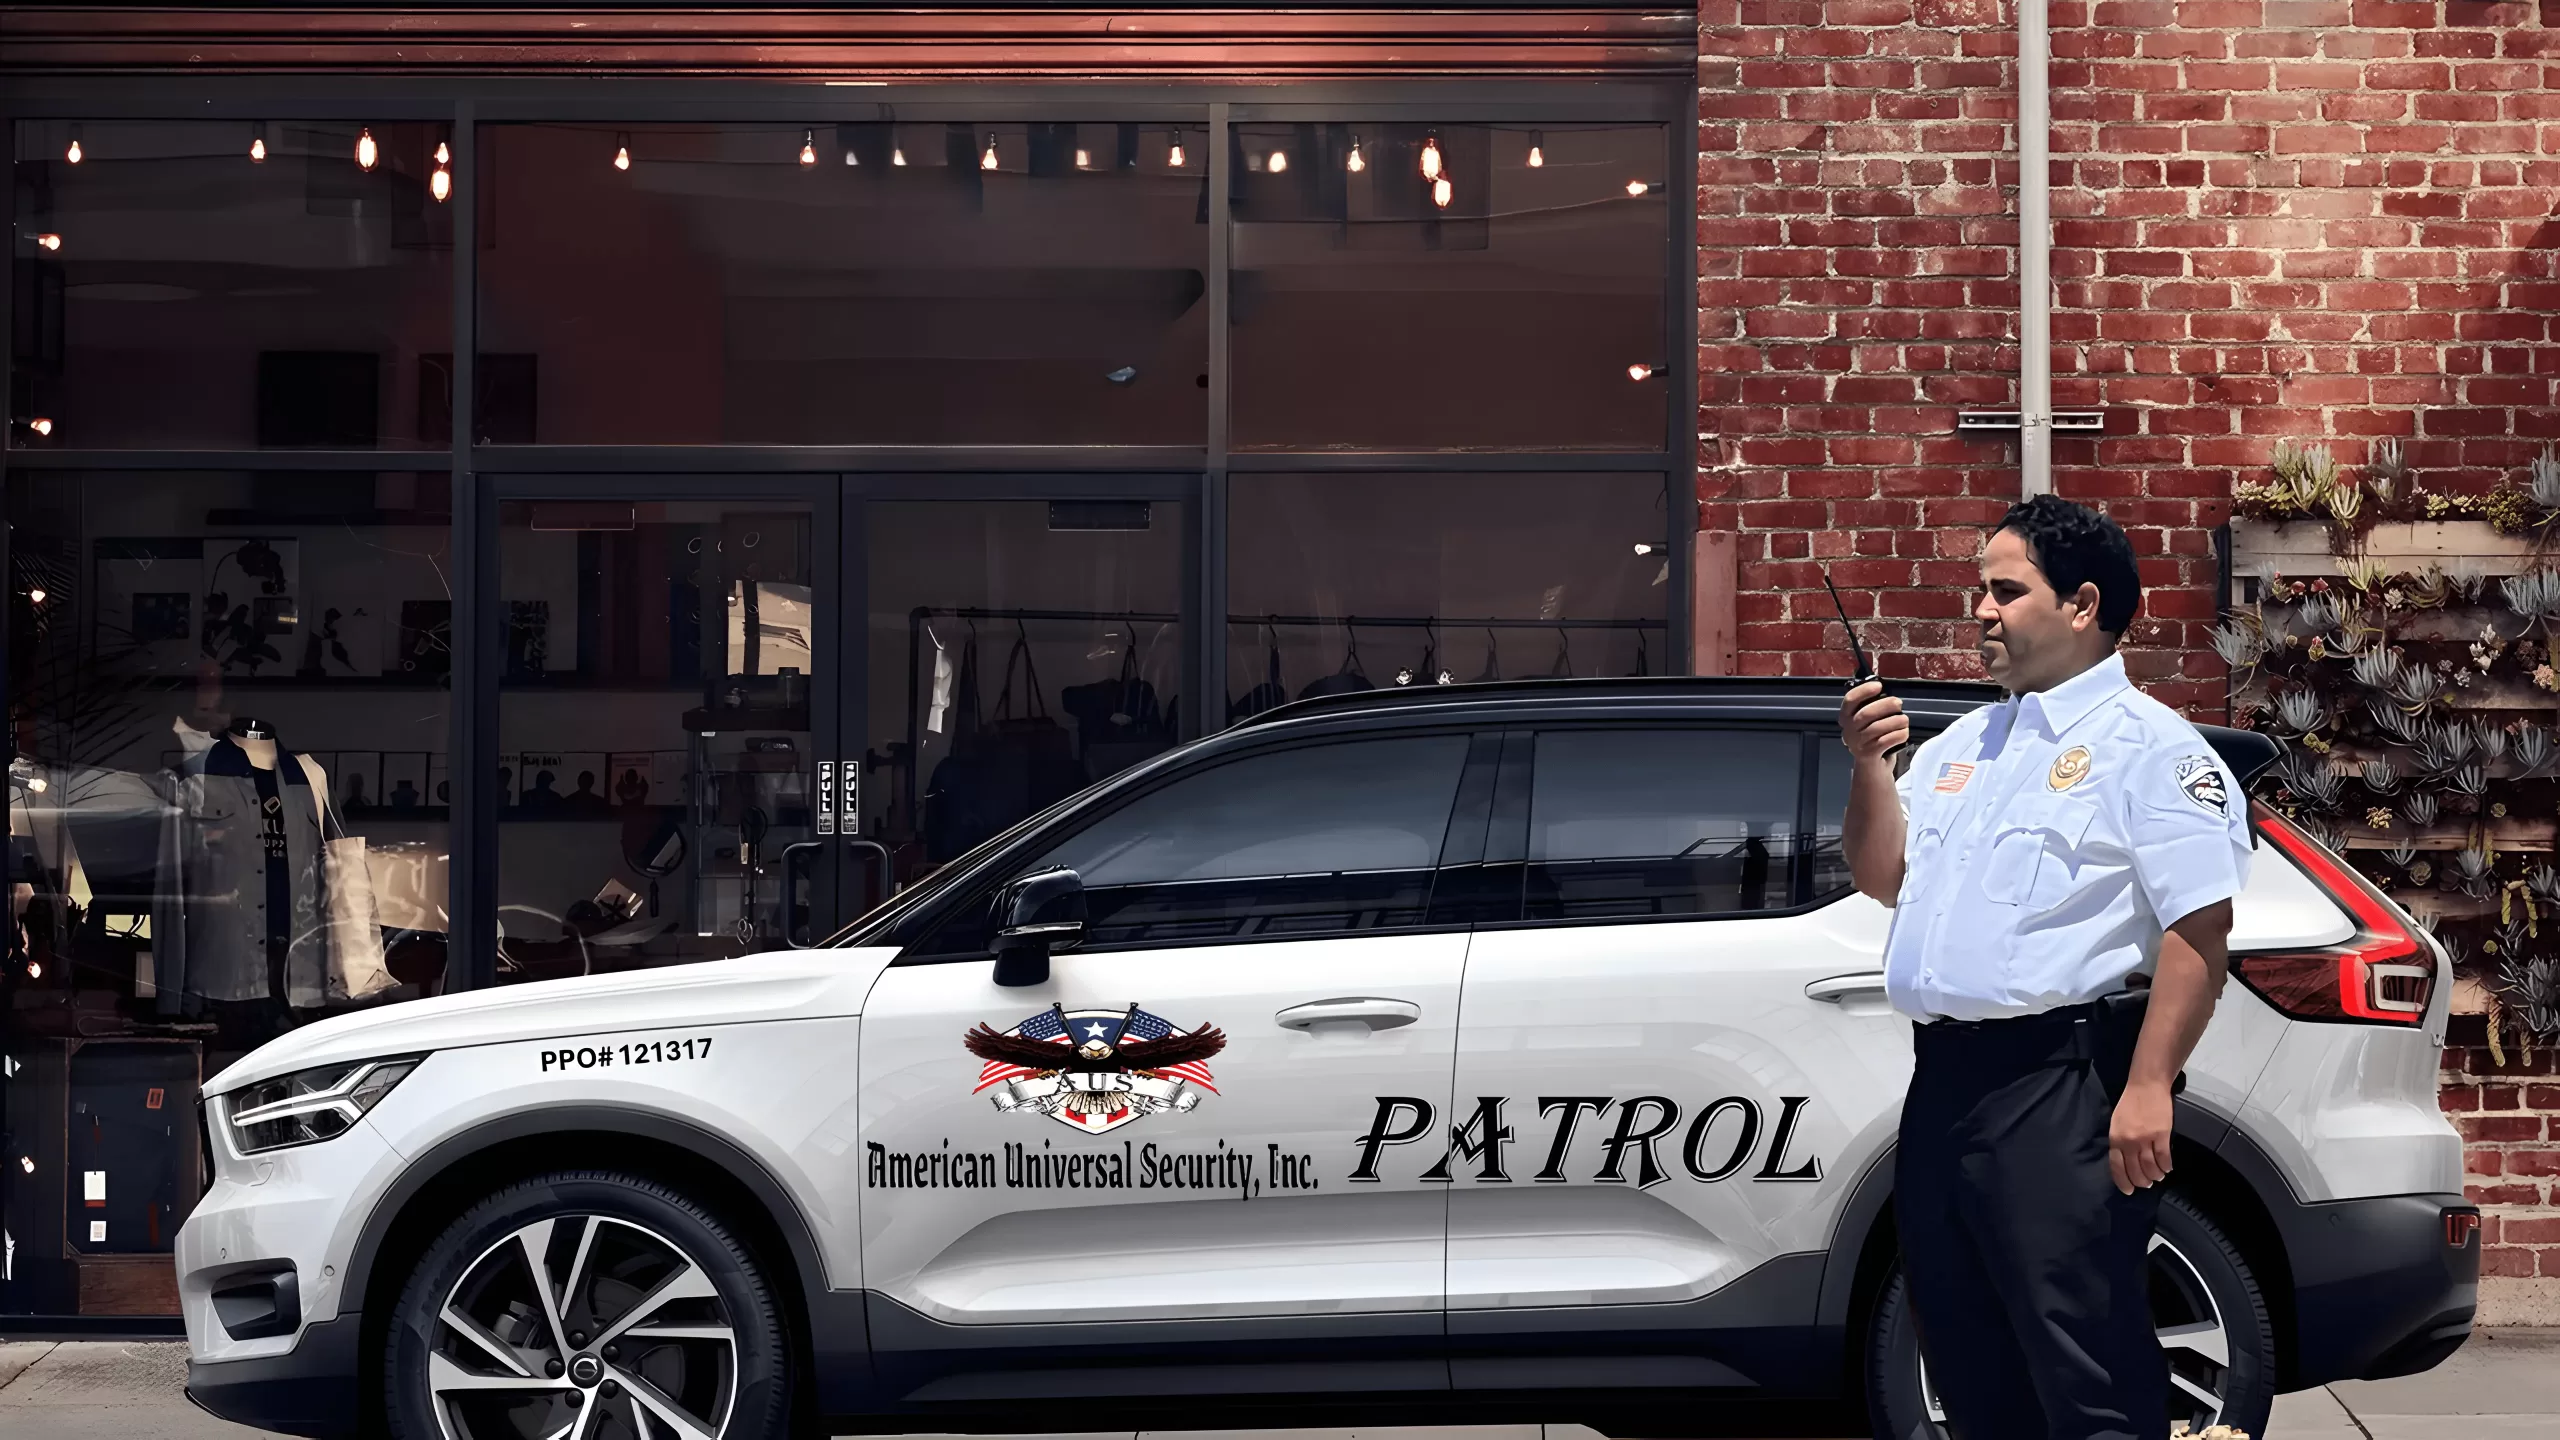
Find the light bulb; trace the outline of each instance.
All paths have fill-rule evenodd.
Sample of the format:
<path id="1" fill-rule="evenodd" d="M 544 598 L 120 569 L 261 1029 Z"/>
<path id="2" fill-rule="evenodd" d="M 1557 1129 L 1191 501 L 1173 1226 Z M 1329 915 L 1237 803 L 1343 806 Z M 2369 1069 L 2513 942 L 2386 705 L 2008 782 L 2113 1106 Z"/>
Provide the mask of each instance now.
<path id="1" fill-rule="evenodd" d="M 859 167 L 859 162 L 857 150 L 848 144 L 844 151 L 844 164 L 848 167 Z"/>
<path id="2" fill-rule="evenodd" d="M 370 133 L 369 128 L 362 128 L 355 149 L 355 158 L 360 168 L 369 172 L 377 164 L 379 156 L 379 146 Z"/>
<path id="3" fill-rule="evenodd" d="M 999 168 L 999 160 L 995 135 L 991 133 L 985 150 L 980 159 L 981 170 L 991 171 Z"/>
<path id="4" fill-rule="evenodd" d="M 814 146 L 814 131 L 804 132 L 804 143 L 799 155 L 799 163 L 805 166 L 813 166 L 818 162 Z"/>
<path id="5" fill-rule="evenodd" d="M 84 153 L 79 134 L 76 128 L 69 141 L 65 154 L 66 162 L 73 165 L 81 164 L 84 158 Z"/>
<path id="6" fill-rule="evenodd" d="M 36 1166 L 31 1156 L 21 1156 L 21 1168 L 24 1173 L 31 1174 L 35 1172 Z M 36 966 L 31 962 L 29 968 L 31 974 L 35 973 Z"/>
<path id="7" fill-rule="evenodd" d="M 254 134 L 247 156 L 255 163 L 263 163 L 267 156 L 267 149 L 263 133 Z"/>
<path id="8" fill-rule="evenodd" d="M 27 421 L 28 428 L 34 433 L 40 436 L 49 436 L 53 430 L 53 423 L 49 418 L 40 416 Z"/>
<path id="9" fill-rule="evenodd" d="M 1449 179 L 1444 176 L 1434 181 L 1432 193 L 1435 206 L 1446 209 L 1451 203 L 1453 198 L 1453 189 Z"/>
<path id="10" fill-rule="evenodd" d="M 1542 132 L 1533 131 L 1530 140 L 1530 144 L 1526 163 L 1529 168 L 1542 168 L 1544 164 Z"/>
<path id="11" fill-rule="evenodd" d="M 1442 156 L 1435 137 L 1428 137 L 1420 158 L 1420 172 L 1426 179 L 1439 179 L 1443 174 L 1443 165 Z"/>
<path id="12" fill-rule="evenodd" d="M 448 142 L 440 141 L 432 157 L 437 165 L 449 165 L 451 161 L 451 154 Z"/>
<path id="13" fill-rule="evenodd" d="M 1650 187 L 1647 182 L 1640 180 L 1630 180 L 1625 187 L 1626 193 L 1631 197 L 1639 197 L 1647 193 Z"/>
<path id="14" fill-rule="evenodd" d="M 1168 166 L 1174 168 L 1182 168 L 1185 164 L 1185 152 L 1178 134 L 1171 137 L 1168 155 Z"/>
<path id="15" fill-rule="evenodd" d="M 628 144 L 628 133 L 617 134 L 617 151 L 612 162 L 614 168 L 618 171 L 627 171 L 632 167 Z"/>
<path id="16" fill-rule="evenodd" d="M 1639 556 L 1645 556 L 1653 553 L 1654 547 L 1651 543 L 1637 542 L 1633 546 L 1633 552 Z"/>
<path id="17" fill-rule="evenodd" d="M 48 592 L 39 586 L 28 591 L 30 603 L 41 604 L 48 598 Z M 31 782 L 38 789 L 42 789 L 40 780 Z"/>
<path id="18" fill-rule="evenodd" d="M 48 783 L 41 775 L 29 776 L 25 784 L 32 793 L 43 794 L 49 789 Z M 42 603 L 46 592 L 39 590 L 31 592 L 31 600 L 35 603 Z"/>
<path id="19" fill-rule="evenodd" d="M 905 167 L 909 164 L 901 147 L 893 145 L 893 152 L 890 163 L 895 167 Z"/>
<path id="20" fill-rule="evenodd" d="M 1367 163 L 1362 155 L 1358 141 L 1354 138 L 1345 162 L 1346 170 L 1352 173 L 1359 173 L 1367 169 Z"/>
<path id="21" fill-rule="evenodd" d="M 29 979 L 40 979 L 43 973 L 43 968 L 39 962 L 30 959 L 26 966 L 26 972 Z M 28 1173 L 32 1173 L 33 1169 L 32 1161 L 22 1161 Z"/>
<path id="22" fill-rule="evenodd" d="M 1091 169 L 1091 159 L 1089 150 L 1082 148 L 1075 150 L 1075 168 L 1080 169 Z"/>
<path id="23" fill-rule="evenodd" d="M 1284 151 L 1274 149 L 1269 156 L 1268 165 L 1269 172 L 1274 174 L 1286 172 L 1288 166 L 1288 159 Z"/>
<path id="24" fill-rule="evenodd" d="M 440 167 L 432 172 L 430 180 L 430 190 L 435 202 L 444 203 L 449 200 L 452 189 L 452 180 L 449 170 Z"/>
<path id="25" fill-rule="evenodd" d="M 1640 362 L 1627 365 L 1627 374 L 1630 380 L 1640 382 L 1651 378 L 1654 372 L 1654 367 L 1645 363 Z"/>
<path id="26" fill-rule="evenodd" d="M 49 251 L 59 251 L 63 245 L 60 234 L 48 232 L 36 234 L 33 238 L 35 243 L 39 248 Z"/>

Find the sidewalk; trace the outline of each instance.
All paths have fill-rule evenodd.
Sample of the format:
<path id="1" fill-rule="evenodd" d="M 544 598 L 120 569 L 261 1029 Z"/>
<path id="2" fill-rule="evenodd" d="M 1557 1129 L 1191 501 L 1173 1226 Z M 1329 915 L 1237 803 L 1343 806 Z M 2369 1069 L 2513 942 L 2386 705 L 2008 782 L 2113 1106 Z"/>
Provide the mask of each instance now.
<path id="1" fill-rule="evenodd" d="M 2346 1383 L 2281 1399 L 2265 1440 L 2490 1440 L 2560 1433 L 2560 1330 L 2511 1330 L 2481 1334 L 2437 1370 L 2395 1381 Z M 184 1346 L 163 1342 L 0 1342 L 0 1435 L 10 1440 L 254 1440 L 263 1433 L 216 1421 L 191 1407 L 182 1396 Z M 1591 1432 L 1572 1426 L 1505 1426 L 1393 1431 L 1318 1430 L 1257 1432 L 1257 1440 L 1593 1440 Z M 1151 1432 L 1127 1440 L 1177 1440 L 1173 1432 Z"/>

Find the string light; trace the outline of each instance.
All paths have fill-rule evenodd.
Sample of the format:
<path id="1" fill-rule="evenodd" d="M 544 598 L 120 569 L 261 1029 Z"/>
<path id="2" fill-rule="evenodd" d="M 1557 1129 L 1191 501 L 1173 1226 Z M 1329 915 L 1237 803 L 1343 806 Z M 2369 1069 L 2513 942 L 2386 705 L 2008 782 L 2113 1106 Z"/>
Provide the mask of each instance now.
<path id="1" fill-rule="evenodd" d="M 1346 170 L 1352 173 L 1362 173 L 1368 166 L 1362 154 L 1356 135 L 1352 138 L 1349 151 L 1345 163 Z"/>
<path id="2" fill-rule="evenodd" d="M 1543 155 L 1543 139 L 1542 132 L 1532 131 L 1526 164 L 1530 168 L 1543 168 L 1545 161 Z"/>
<path id="3" fill-rule="evenodd" d="M 433 157 L 437 165 L 449 165 L 451 161 L 451 151 L 448 143 L 440 140 Z"/>
<path id="4" fill-rule="evenodd" d="M 82 128 L 75 124 L 71 128 L 68 145 L 65 152 L 66 162 L 73 165 L 82 163 L 84 156 L 82 141 Z"/>
<path id="5" fill-rule="evenodd" d="M 844 149 L 843 156 L 845 167 L 859 167 L 859 161 L 857 149 L 849 143 Z"/>
<path id="6" fill-rule="evenodd" d="M 361 170 L 371 171 L 379 161 L 379 146 L 372 136 L 368 127 L 360 129 L 360 133 L 355 149 L 355 158 Z"/>
<path id="7" fill-rule="evenodd" d="M 612 161 L 613 169 L 626 172 L 631 168 L 631 160 L 628 142 L 629 138 L 627 132 L 617 134 L 617 151 Z"/>
<path id="8" fill-rule="evenodd" d="M 452 189 L 452 180 L 449 170 L 440 166 L 431 173 L 429 186 L 433 199 L 438 203 L 444 203 L 449 200 Z"/>
<path id="9" fill-rule="evenodd" d="M 1091 169 L 1091 161 L 1090 151 L 1084 148 L 1080 148 L 1075 151 L 1075 165 L 1077 169 Z"/>
<path id="10" fill-rule="evenodd" d="M 248 152 L 248 158 L 254 163 L 264 163 L 267 157 L 264 122 L 259 122 L 254 126 L 252 139 Z"/>
<path id="11" fill-rule="evenodd" d="M 52 433 L 54 426 L 52 421 L 46 417 L 34 417 L 27 422 L 28 428 L 38 436 L 48 436 Z"/>
<path id="12" fill-rule="evenodd" d="M 799 163 L 804 166 L 814 166 L 817 162 L 817 156 L 814 147 L 814 130 L 804 132 L 804 142 L 799 155 Z"/>
<path id="13" fill-rule="evenodd" d="M 1637 542 L 1633 544 L 1633 552 L 1638 556 L 1647 556 L 1653 553 L 1655 547 L 1649 542 Z"/>
<path id="14" fill-rule="evenodd" d="M 1285 151 L 1275 149 L 1270 154 L 1268 162 L 1268 169 L 1271 174 L 1284 173 L 1288 167 L 1288 160 Z"/>
<path id="15" fill-rule="evenodd" d="M 893 150 L 891 161 L 893 167 L 906 167 L 909 163 L 903 152 L 903 148 L 893 143 Z"/>
<path id="16" fill-rule="evenodd" d="M 991 131 L 986 148 L 980 159 L 980 169 L 987 171 L 999 169 L 999 161 L 996 137 Z"/>
<path id="17" fill-rule="evenodd" d="M 36 234 L 33 238 L 34 242 L 39 248 L 49 251 L 59 251 L 62 247 L 62 237 L 56 233 L 47 232 Z"/>
<path id="18" fill-rule="evenodd" d="M 1631 180 L 1625 185 L 1626 193 L 1631 197 L 1639 197 L 1647 193 L 1650 187 L 1647 182 L 1640 180 Z"/>
<path id="19" fill-rule="evenodd" d="M 31 603 L 40 605 L 45 602 L 48 597 L 48 592 L 41 587 L 34 587 L 29 592 L 29 599 Z"/>
<path id="20" fill-rule="evenodd" d="M 1181 141 L 1179 132 L 1169 132 L 1170 147 L 1168 154 L 1168 165 L 1172 168 L 1181 168 L 1185 166 L 1185 153 Z"/>
<path id="21" fill-rule="evenodd" d="M 29 1174 L 35 1173 L 36 1167 L 35 1163 L 31 1156 L 21 1156 L 21 1167 L 23 1172 Z M 31 961 L 29 967 L 31 975 L 36 973 L 36 965 Z"/>
<path id="22" fill-rule="evenodd" d="M 1626 368 L 1627 374 L 1630 380 L 1639 382 L 1649 379 L 1654 373 L 1654 367 L 1649 364 L 1639 362 L 1630 364 Z"/>
<path id="23" fill-rule="evenodd" d="M 1423 178 L 1437 180 L 1443 176 L 1443 158 L 1434 136 L 1428 137 L 1420 158 L 1420 172 Z"/>
<path id="24" fill-rule="evenodd" d="M 1449 179 L 1444 176 L 1435 181 L 1432 189 L 1433 199 L 1436 206 L 1444 209 L 1449 207 L 1453 198 L 1453 188 Z"/>

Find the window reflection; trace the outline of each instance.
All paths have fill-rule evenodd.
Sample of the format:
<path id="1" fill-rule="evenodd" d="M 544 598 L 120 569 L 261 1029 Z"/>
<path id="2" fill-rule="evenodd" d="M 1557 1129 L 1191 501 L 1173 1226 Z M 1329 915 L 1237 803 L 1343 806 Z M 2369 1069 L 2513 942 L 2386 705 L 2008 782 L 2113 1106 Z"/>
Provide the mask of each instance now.
<path id="1" fill-rule="evenodd" d="M 0 1043 L 12 1071 L 0 1089 L 14 1170 L 0 1177 L 0 1216 L 15 1243 L 14 1264 L 0 1271 L 0 1313 L 175 1313 L 170 1243 L 198 1193 L 194 1098 L 199 1081 L 273 1038 L 327 1016 L 441 991 L 446 981 L 450 516 L 446 475 L 19 473 L 9 477 L 10 937 L 0 972 Z M 107 1173 L 103 1197 L 81 1189 L 90 1172 Z"/>
<path id="2" fill-rule="evenodd" d="M 1235 444 L 1240 448 L 1659 449 L 1670 414 L 1664 307 L 1673 198 L 1666 187 L 1667 139 L 1662 127 L 1352 124 L 1236 126 L 1233 334 Z"/>
<path id="3" fill-rule="evenodd" d="M 434 192 L 445 128 L 425 123 L 47 122 L 16 127 L 15 217 L 21 242 L 16 261 L 11 443 L 54 447 L 400 447 L 432 442 L 445 402 L 439 384 L 451 348 L 450 209 Z"/>
<path id="4" fill-rule="evenodd" d="M 555 443 L 1203 444 L 1206 436 L 1205 130 L 1177 125 L 877 123 L 816 127 L 764 125 L 503 126 L 487 129 L 481 272 L 484 346 L 512 370 L 484 407 L 511 427 L 482 440 Z"/>

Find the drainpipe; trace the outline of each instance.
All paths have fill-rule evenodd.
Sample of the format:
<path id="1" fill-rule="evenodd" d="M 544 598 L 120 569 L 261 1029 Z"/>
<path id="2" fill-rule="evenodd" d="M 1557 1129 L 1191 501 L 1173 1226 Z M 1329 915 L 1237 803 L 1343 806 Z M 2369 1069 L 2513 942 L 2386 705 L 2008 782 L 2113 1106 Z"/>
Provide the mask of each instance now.
<path id="1" fill-rule="evenodd" d="M 2020 375 L 2019 379 L 2021 488 L 2024 498 L 2052 492 L 2051 283 L 2049 36 L 2046 0 L 2019 0 L 2018 112 L 2019 194 L 2019 237 L 2018 246 Z"/>

